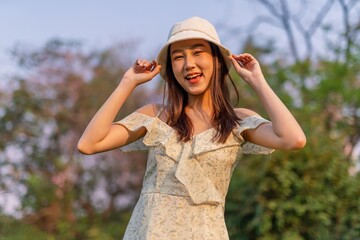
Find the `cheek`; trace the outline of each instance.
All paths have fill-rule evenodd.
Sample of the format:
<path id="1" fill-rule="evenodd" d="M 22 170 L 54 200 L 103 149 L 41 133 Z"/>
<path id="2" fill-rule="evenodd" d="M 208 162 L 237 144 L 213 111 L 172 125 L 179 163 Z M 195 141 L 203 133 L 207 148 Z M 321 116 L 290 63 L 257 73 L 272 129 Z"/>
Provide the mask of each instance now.
<path id="1" fill-rule="evenodd" d="M 204 61 L 203 65 L 207 72 L 207 75 L 212 76 L 213 74 L 214 69 L 214 65 L 212 61 L 212 59 L 208 59 L 210 60 Z"/>
<path id="2" fill-rule="evenodd" d="M 198 61 L 198 65 L 202 66 L 205 69 L 212 70 L 214 66 L 213 59 L 211 55 L 208 55 L 204 57 L 199 59 Z"/>
<path id="3" fill-rule="evenodd" d="M 175 77 L 178 78 L 178 75 L 179 77 L 181 73 L 182 75 L 182 64 L 178 62 L 174 63 L 172 63 L 172 69 Z"/>

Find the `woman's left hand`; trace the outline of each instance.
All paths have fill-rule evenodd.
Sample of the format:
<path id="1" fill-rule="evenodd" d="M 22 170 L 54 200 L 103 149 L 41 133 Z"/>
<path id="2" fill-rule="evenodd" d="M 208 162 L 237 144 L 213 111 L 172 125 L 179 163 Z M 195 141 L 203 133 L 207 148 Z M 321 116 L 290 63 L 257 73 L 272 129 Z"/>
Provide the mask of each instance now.
<path id="1" fill-rule="evenodd" d="M 272 123 L 270 124 L 262 124 L 257 129 L 247 130 L 247 141 L 270 148 L 286 150 L 295 150 L 304 147 L 306 142 L 306 138 L 304 133 L 294 117 L 277 95 L 274 92 L 267 83 L 262 73 L 259 62 L 251 55 L 246 53 L 238 55 L 231 55 L 229 58 L 238 74 L 250 85 L 258 96 L 262 104 L 269 116 Z"/>
<path id="2" fill-rule="evenodd" d="M 242 79 L 250 85 L 256 81 L 259 81 L 256 79 L 264 79 L 259 63 L 251 54 L 245 53 L 237 55 L 233 54 L 229 57 L 236 71 Z"/>

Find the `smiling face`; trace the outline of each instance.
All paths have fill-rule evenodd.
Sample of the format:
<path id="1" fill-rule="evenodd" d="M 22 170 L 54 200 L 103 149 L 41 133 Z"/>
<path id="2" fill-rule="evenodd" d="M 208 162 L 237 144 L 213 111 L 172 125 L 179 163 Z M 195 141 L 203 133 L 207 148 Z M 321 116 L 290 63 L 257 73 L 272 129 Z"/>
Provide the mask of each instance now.
<path id="1" fill-rule="evenodd" d="M 208 93 L 213 72 L 214 66 L 212 52 L 210 45 L 207 41 L 200 39 L 192 39 L 190 40 L 185 40 L 173 43 L 170 47 L 170 53 L 171 63 L 174 75 L 179 84 L 180 84 L 189 95 L 197 96 L 203 94 Z"/>

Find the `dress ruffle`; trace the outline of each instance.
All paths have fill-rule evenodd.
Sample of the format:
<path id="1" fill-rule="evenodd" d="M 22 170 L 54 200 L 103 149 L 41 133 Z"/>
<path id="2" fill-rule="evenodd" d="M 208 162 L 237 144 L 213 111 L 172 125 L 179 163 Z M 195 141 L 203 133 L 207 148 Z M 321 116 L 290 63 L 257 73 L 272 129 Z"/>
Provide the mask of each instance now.
<path id="1" fill-rule="evenodd" d="M 212 128 L 195 135 L 191 141 L 183 143 L 178 141 L 178 137 L 176 131 L 157 117 L 152 117 L 136 112 L 114 124 L 121 124 L 131 131 L 134 131 L 142 127 L 146 128 L 147 132 L 144 138 L 138 140 L 128 145 L 121 148 L 122 151 L 140 151 L 147 150 L 151 147 L 162 146 L 165 150 L 165 154 L 170 158 L 177 162 L 177 166 L 175 176 L 186 188 L 194 204 L 210 204 L 214 205 L 223 204 L 225 200 L 225 196 L 219 192 L 208 176 L 204 172 L 196 157 L 207 152 L 213 151 L 228 147 L 237 146 L 241 146 L 242 154 L 267 154 L 272 152 L 273 150 L 251 143 L 245 142 L 241 135 L 242 132 L 248 129 L 254 129 L 265 123 L 269 123 L 269 121 L 257 116 L 252 116 L 245 118 L 234 128 L 233 132 L 223 144 L 212 140 L 216 133 L 216 129 Z"/>
<path id="2" fill-rule="evenodd" d="M 250 116 L 243 119 L 242 120 L 239 124 L 233 131 L 234 134 L 245 143 L 242 146 L 242 150 L 243 154 L 268 154 L 273 153 L 274 149 L 267 148 L 259 145 L 248 142 L 244 142 L 244 141 L 241 135 L 242 132 L 249 129 L 255 129 L 261 125 L 267 123 L 271 123 L 270 121 L 263 118 L 259 116 Z"/>

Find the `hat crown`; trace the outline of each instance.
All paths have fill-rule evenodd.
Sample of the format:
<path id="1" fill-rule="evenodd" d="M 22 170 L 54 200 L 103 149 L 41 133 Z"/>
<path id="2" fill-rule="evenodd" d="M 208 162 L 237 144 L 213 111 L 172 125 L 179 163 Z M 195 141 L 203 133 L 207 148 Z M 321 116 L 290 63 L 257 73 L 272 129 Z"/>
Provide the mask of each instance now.
<path id="1" fill-rule="evenodd" d="M 202 33 L 206 35 L 212 39 L 214 41 L 220 44 L 220 39 L 215 28 L 214 27 L 211 23 L 204 19 L 199 17 L 192 17 L 190 18 L 185 20 L 181 22 L 176 23 L 172 28 L 169 33 L 168 38 L 168 42 L 178 34 L 182 32 L 189 31 L 189 33 L 192 31 Z"/>
<path id="2" fill-rule="evenodd" d="M 196 16 L 187 19 L 181 22 L 174 24 L 169 33 L 167 42 L 162 48 L 159 52 L 157 57 L 157 61 L 162 67 L 160 73 L 161 76 L 164 80 L 166 77 L 166 68 L 168 53 L 168 49 L 170 45 L 176 42 L 185 40 L 194 39 L 202 39 L 214 44 L 218 46 L 223 57 L 229 70 L 231 67 L 231 63 L 228 57 L 231 54 L 230 51 L 221 44 L 220 39 L 216 30 L 214 26 L 208 21 L 202 18 Z"/>

